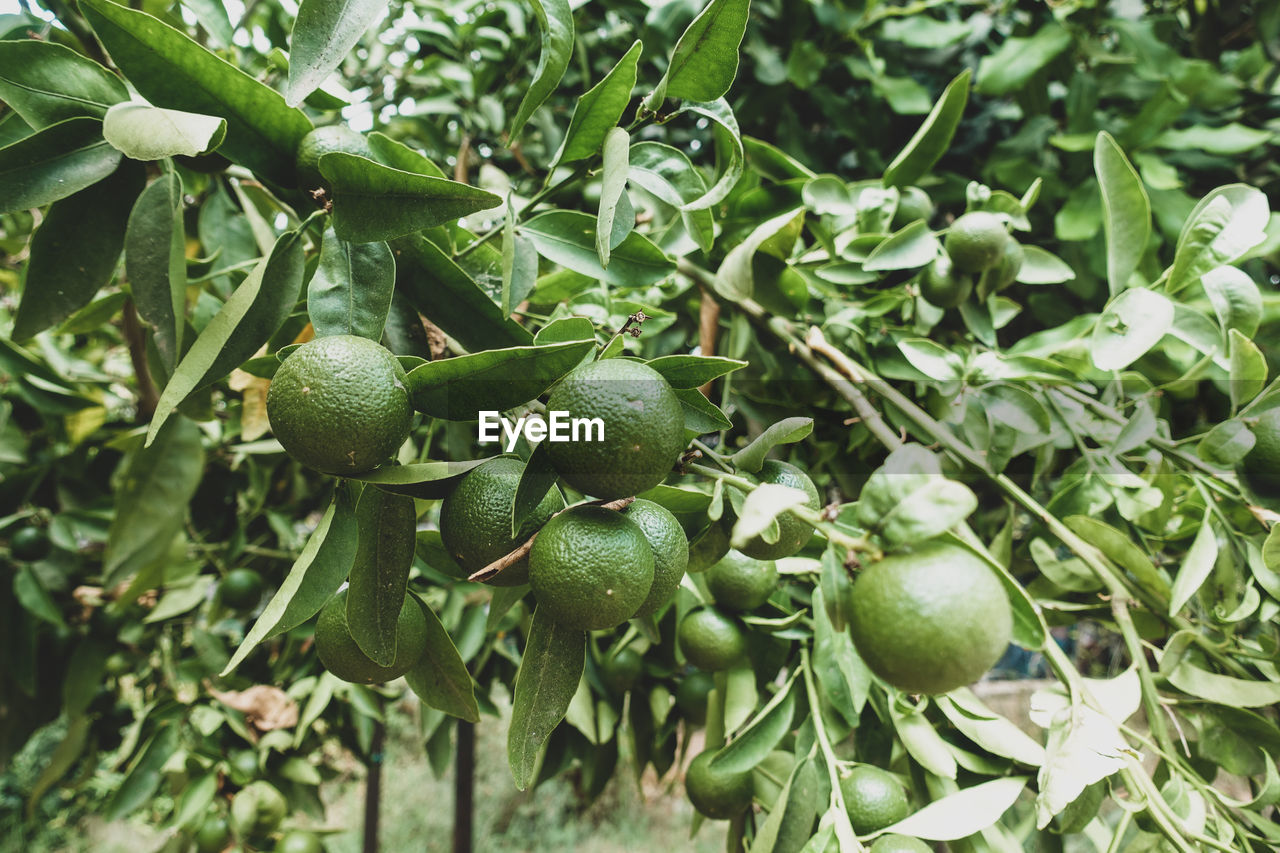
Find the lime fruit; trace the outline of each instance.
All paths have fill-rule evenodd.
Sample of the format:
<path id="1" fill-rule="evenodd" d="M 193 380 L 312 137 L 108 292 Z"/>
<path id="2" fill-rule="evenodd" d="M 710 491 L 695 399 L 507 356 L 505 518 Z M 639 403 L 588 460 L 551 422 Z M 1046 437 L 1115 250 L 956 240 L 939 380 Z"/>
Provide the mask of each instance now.
<path id="1" fill-rule="evenodd" d="M 238 837 L 252 839 L 262 839 L 277 829 L 288 811 L 287 803 L 284 797 L 276 788 L 266 781 L 259 780 L 251 783 L 241 790 L 234 798 L 231 805 L 231 823 Z"/>
<path id="2" fill-rule="evenodd" d="M 318 836 L 313 833 L 299 830 L 293 830 L 284 834 L 275 848 L 275 853 L 324 853 L 324 848 Z"/>
<path id="3" fill-rule="evenodd" d="M 692 760 L 686 772 L 685 779 L 686 792 L 695 809 L 704 816 L 714 819 L 729 819 L 750 807 L 753 791 L 751 771 L 731 772 L 709 766 L 716 750 L 708 750 L 701 753 Z"/>
<path id="4" fill-rule="evenodd" d="M 565 505 L 559 491 L 553 485 L 515 535 L 511 536 L 511 520 L 517 489 L 526 465 L 522 460 L 509 457 L 501 457 L 484 463 L 466 474 L 442 504 L 440 515 L 441 538 L 450 555 L 470 574 L 483 568 L 507 554 L 524 542 Z M 515 586 L 528 582 L 528 562 L 527 558 L 509 566 L 487 582 L 495 586 Z"/>
<path id="5" fill-rule="evenodd" d="M 1255 439 L 1254 445 L 1237 466 L 1236 473 L 1241 480 L 1262 498 L 1280 501 L 1280 406 L 1263 411 L 1251 429 Z"/>
<path id="6" fill-rule="evenodd" d="M 230 825 L 225 815 L 217 814 L 205 819 L 196 831 L 194 837 L 195 846 L 197 853 L 222 853 L 231 842 L 231 832 Z"/>
<path id="7" fill-rule="evenodd" d="M 663 506 L 645 499 L 636 499 L 620 513 L 639 527 L 650 545 L 654 560 L 654 579 L 647 596 L 634 615 L 640 617 L 653 614 L 668 602 L 678 588 L 685 573 L 689 557 L 687 538 L 675 516 Z"/>
<path id="8" fill-rule="evenodd" d="M 228 775 L 235 784 L 243 786 L 257 779 L 261 774 L 257 753 L 251 750 L 235 750 L 228 757 Z"/>
<path id="9" fill-rule="evenodd" d="M 654 556 L 644 533 L 639 526 L 618 512 L 593 505 L 581 505 L 569 509 L 553 518 L 542 528 L 533 544 L 529 559 L 529 581 L 539 605 L 556 623 L 584 630 L 600 630 L 615 627 L 630 618 L 646 599 L 654 582 Z"/>
<path id="10" fill-rule="evenodd" d="M 918 283 L 920 294 L 926 301 L 937 307 L 946 309 L 956 307 L 968 297 L 974 286 L 973 276 L 957 271 L 948 256 L 940 255 L 929 265 L 921 276 Z"/>
<path id="11" fill-rule="evenodd" d="M 607 688 L 617 695 L 621 695 L 635 686 L 643 672 L 643 660 L 640 654 L 628 647 L 619 650 L 615 653 L 606 655 L 601 661 L 599 667 L 600 678 Z"/>
<path id="12" fill-rule="evenodd" d="M 994 293 L 1006 288 L 1014 283 L 1025 259 L 1025 251 L 1019 242 L 1010 235 L 1006 235 L 1005 244 L 999 258 L 995 264 L 983 274 L 986 280 L 986 292 Z"/>
<path id="13" fill-rule="evenodd" d="M 776 542 L 768 543 L 759 535 L 738 549 L 745 555 L 762 560 L 776 560 L 795 555 L 807 544 L 814 532 L 813 525 L 788 512 L 784 512 L 777 517 L 779 535 Z M 790 463 L 771 459 L 765 461 L 761 469 L 754 477 L 761 483 L 770 483 L 786 486 L 804 491 L 809 496 L 805 505 L 814 510 L 820 509 L 820 497 L 814 484 L 805 472 Z"/>
<path id="14" fill-rule="evenodd" d="M 1003 254 L 1008 238 L 1008 233 L 1002 219 L 993 213 L 982 211 L 974 211 L 961 216 L 952 223 L 944 240 L 944 247 L 956 269 L 962 272 L 977 273 L 994 266 Z"/>
<path id="15" fill-rule="evenodd" d="M 51 552 L 51 541 L 46 531 L 40 527 L 28 526 L 15 531 L 10 538 L 10 549 L 12 557 L 17 560 L 27 562 L 33 562 L 45 558 Z"/>
<path id="16" fill-rule="evenodd" d="M 623 358 L 611 358 L 580 366 L 565 377 L 551 392 L 547 406 L 549 412 L 567 411 L 571 419 L 587 419 L 597 424 L 578 433 L 576 440 L 550 442 L 547 450 L 554 468 L 566 483 L 585 494 L 607 500 L 636 495 L 664 481 L 685 446 L 683 411 L 674 391 L 659 373 L 641 362 Z"/>
<path id="17" fill-rule="evenodd" d="M 706 721 L 708 696 L 714 686 L 714 679 L 709 673 L 695 671 L 686 676 L 677 687 L 674 698 L 677 707 L 686 721 L 695 725 L 704 725 Z"/>
<path id="18" fill-rule="evenodd" d="M 912 186 L 900 188 L 899 200 L 890 227 L 894 231 L 898 230 L 913 222 L 922 220 L 928 222 L 932 217 L 935 209 L 932 201 L 926 192 L 918 187 Z"/>
<path id="19" fill-rule="evenodd" d="M 961 546 L 931 541 L 908 553 L 888 557 L 864 570 L 854 584 L 850 630 L 855 646 L 872 671 L 889 684 L 912 693 L 939 694 L 974 682 L 1000 658 L 1011 639 L 1012 612 L 1003 585 L 983 559 Z"/>
<path id="20" fill-rule="evenodd" d="M 238 610 L 248 609 L 259 603 L 264 587 L 263 577 L 255 571 L 245 568 L 238 568 L 230 571 L 219 581 L 218 590 L 222 602 L 228 606 Z"/>
<path id="21" fill-rule="evenodd" d="M 393 354 L 374 341 L 350 334 L 321 337 L 300 346 L 285 359 L 271 381 L 267 397 L 267 414 L 274 435 L 293 458 L 310 467 L 339 476 L 365 473 L 392 456 L 404 442 L 411 426 L 412 410 L 404 371 Z"/>
<path id="22" fill-rule="evenodd" d="M 677 642 L 687 661 L 697 668 L 707 672 L 715 672 L 728 669 L 745 656 L 747 645 L 745 636 L 737 621 L 713 608 L 706 607 L 688 612 L 677 628 Z"/>
<path id="23" fill-rule="evenodd" d="M 692 573 L 704 572 L 726 555 L 730 549 L 730 533 L 722 519 L 714 521 L 689 543 L 689 558 L 687 570 Z"/>
<path id="24" fill-rule="evenodd" d="M 896 834 L 889 834 L 879 838 L 869 847 L 869 853 L 932 853 L 932 848 L 918 838 Z"/>
<path id="25" fill-rule="evenodd" d="M 766 602 L 778 586 L 778 574 L 776 564 L 773 560 L 758 560 L 735 551 L 731 551 L 711 568 L 706 575 L 707 587 L 718 607 L 737 612 L 754 610 Z"/>
<path id="26" fill-rule="evenodd" d="M 322 663 L 334 676 L 347 682 L 369 684 L 385 682 L 402 676 L 416 664 L 424 652 L 427 642 L 427 621 L 418 603 L 410 596 L 406 595 L 397 621 L 396 656 L 391 666 L 382 666 L 367 657 L 350 633 L 346 611 L 348 591 L 342 590 L 330 599 L 321 611 L 317 621 L 315 636 L 315 647 Z"/>
<path id="27" fill-rule="evenodd" d="M 894 776 L 879 768 L 864 764 L 853 768 L 851 772 L 840 779 L 840 788 L 853 828 L 858 835 L 864 835 L 891 825 L 903 819 L 911 812 L 905 791 Z"/>
<path id="28" fill-rule="evenodd" d="M 298 186 L 306 191 L 328 186 L 320 171 L 319 164 L 320 157 L 330 152 L 341 152 L 359 155 L 373 160 L 374 156 L 366 137 L 344 125 L 334 125 L 312 129 L 300 142 L 295 155 Z"/>

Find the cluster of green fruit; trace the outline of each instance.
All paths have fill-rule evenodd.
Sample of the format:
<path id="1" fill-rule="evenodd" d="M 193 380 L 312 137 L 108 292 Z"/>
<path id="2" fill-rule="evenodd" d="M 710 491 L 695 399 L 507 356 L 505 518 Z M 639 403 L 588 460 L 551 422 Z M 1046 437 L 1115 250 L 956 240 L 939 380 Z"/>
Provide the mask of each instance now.
<path id="1" fill-rule="evenodd" d="M 938 308 L 953 308 L 963 303 L 976 288 L 981 298 L 1006 288 L 1014 282 L 1024 262 L 1024 250 L 1015 238 L 1010 235 L 1002 218 L 988 211 L 973 211 L 960 216 L 951 225 L 944 240 L 944 253 L 937 256 L 918 278 L 919 295 Z"/>
<path id="2" fill-rule="evenodd" d="M 196 830 L 193 839 L 197 853 L 222 853 L 237 839 L 242 842 L 252 844 L 254 849 L 267 849 L 263 844 L 273 844 L 270 848 L 275 853 L 323 853 L 324 849 L 319 837 L 313 833 L 301 830 L 289 830 L 275 838 L 288 812 L 288 805 L 284 796 L 269 782 L 258 780 L 247 784 L 232 799 L 229 817 L 220 813 L 209 816 Z"/>

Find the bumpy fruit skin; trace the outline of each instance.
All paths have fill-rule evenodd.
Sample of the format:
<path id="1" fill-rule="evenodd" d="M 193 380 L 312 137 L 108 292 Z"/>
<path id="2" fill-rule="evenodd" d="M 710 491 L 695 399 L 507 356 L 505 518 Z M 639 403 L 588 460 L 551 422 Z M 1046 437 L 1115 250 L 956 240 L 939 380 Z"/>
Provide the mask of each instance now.
<path id="1" fill-rule="evenodd" d="M 349 630 L 346 613 L 348 590 L 343 590 L 331 598 L 321 611 L 316 625 L 315 646 L 322 664 L 336 677 L 351 683 L 374 684 L 393 680 L 407 673 L 421 658 L 427 644 L 427 621 L 418 603 L 410 596 L 406 596 L 398 618 L 396 658 L 390 666 L 382 666 L 369 659 L 359 647 Z"/>
<path id="2" fill-rule="evenodd" d="M 750 807 L 753 791 L 751 772 L 728 772 L 710 767 L 710 762 L 715 753 L 713 749 L 701 753 L 692 760 L 686 772 L 685 780 L 686 792 L 695 809 L 705 816 L 714 819 L 729 819 Z"/>
<path id="3" fill-rule="evenodd" d="M 549 411 L 567 411 L 571 418 L 600 419 L 603 424 L 603 441 L 587 441 L 581 433 L 578 441 L 550 442 L 547 449 L 553 466 L 564 482 L 585 494 L 607 500 L 634 496 L 664 481 L 685 446 L 683 413 L 677 396 L 661 374 L 641 362 L 623 358 L 611 358 L 577 367 L 554 388 L 546 404 Z M 593 429 L 591 438 L 599 437 Z"/>
<path id="4" fill-rule="evenodd" d="M 976 555 L 960 546 L 942 542 L 929 542 L 908 553 L 891 556 L 863 570 L 854 585 L 850 631 L 857 650 L 874 673 L 893 686 L 910 693 L 941 694 L 976 681 L 999 659 L 1008 646 L 1012 631 L 1012 613 L 1004 587 L 991 568 Z"/>
<path id="5" fill-rule="evenodd" d="M 49 536 L 43 529 L 29 525 L 18 530 L 10 537 L 10 550 L 14 559 L 26 562 L 34 562 L 45 558 L 51 552 L 51 544 Z"/>
<path id="6" fill-rule="evenodd" d="M 261 575 L 251 569 L 238 568 L 230 571 L 219 583 L 219 593 L 223 603 L 235 609 L 248 609 L 257 604 L 261 598 L 264 584 Z"/>
<path id="7" fill-rule="evenodd" d="M 944 309 L 953 308 L 961 304 L 971 293 L 974 285 L 973 277 L 955 269 L 949 257 L 940 254 L 921 275 L 918 283 L 920 295 L 932 305 Z"/>
<path id="8" fill-rule="evenodd" d="M 706 576 L 707 587 L 718 607 L 737 612 L 754 610 L 764 604 L 778 586 L 778 574 L 776 564 L 773 560 L 758 560 L 734 551 L 730 552 L 709 570 Z"/>
<path id="9" fill-rule="evenodd" d="M 840 779 L 840 787 L 853 829 L 859 835 L 871 833 L 891 825 L 905 818 L 911 811 L 904 789 L 890 773 L 870 765 L 859 765 Z"/>
<path id="10" fill-rule="evenodd" d="M 687 722 L 696 725 L 706 724 L 708 695 L 714 687 L 714 678 L 705 672 L 695 671 L 685 677 L 677 687 L 674 698 L 677 707 Z"/>
<path id="11" fill-rule="evenodd" d="M 720 519 L 711 522 L 708 527 L 689 542 L 689 559 L 687 571 L 693 573 L 704 572 L 726 555 L 730 549 L 730 535 L 724 520 Z"/>
<path id="12" fill-rule="evenodd" d="M 373 159 L 373 154 L 366 137 L 342 124 L 315 128 L 303 137 L 296 152 L 296 173 L 299 189 L 312 190 L 328 186 L 319 169 L 319 160 L 322 155 L 333 152 L 345 152 Z"/>
<path id="13" fill-rule="evenodd" d="M 760 560 L 775 560 L 792 556 L 802 550 L 812 537 L 814 526 L 787 511 L 776 517 L 780 535 L 775 543 L 768 543 L 761 537 L 756 537 L 738 549 L 744 554 Z M 765 461 L 756 478 L 760 483 L 772 483 L 802 490 L 809 496 L 805 506 L 815 510 L 820 508 L 820 496 L 814 484 L 805 472 L 790 463 L 770 459 Z"/>
<path id="14" fill-rule="evenodd" d="M 499 457 L 479 466 L 464 476 L 454 490 L 442 503 L 440 517 L 440 533 L 445 547 L 463 569 L 470 573 L 480 570 L 515 549 L 546 523 L 564 504 L 559 489 L 552 487 L 513 538 L 510 533 L 510 522 L 517 489 L 526 464 L 512 457 Z M 528 582 L 528 562 L 527 557 L 510 566 L 488 581 L 493 586 L 516 586 Z"/>
<path id="15" fill-rule="evenodd" d="M 643 672 L 643 660 L 640 654 L 628 647 L 606 656 L 600 661 L 599 674 L 606 687 L 616 695 L 621 695 L 635 686 Z"/>
<path id="16" fill-rule="evenodd" d="M 1002 220 L 994 214 L 986 211 L 974 211 L 961 216 L 952 223 L 944 240 L 944 247 L 956 269 L 962 272 L 977 273 L 994 266 L 999 260 L 1005 249 L 1008 233 Z"/>
<path id="17" fill-rule="evenodd" d="M 579 505 L 552 518 L 541 530 L 531 549 L 529 560 L 529 580 L 539 608 L 559 624 L 583 630 L 602 630 L 615 627 L 633 616 L 646 598 L 653 584 L 654 564 L 653 553 L 640 527 L 616 511 L 593 505 Z"/>
<path id="18" fill-rule="evenodd" d="M 677 642 L 687 661 L 694 666 L 707 672 L 724 671 L 745 657 L 747 647 L 745 635 L 735 620 L 713 608 L 706 607 L 689 612 L 680 623 L 677 632 Z"/>
<path id="19" fill-rule="evenodd" d="M 654 580 L 647 596 L 634 615 L 641 618 L 653 614 L 669 601 L 680 584 L 688 564 L 689 552 L 687 538 L 683 529 L 672 513 L 657 503 L 643 499 L 638 499 L 621 511 L 622 515 L 639 526 L 650 546 L 654 557 Z"/>
<path id="20" fill-rule="evenodd" d="M 289 455 L 303 464 L 328 474 L 350 476 L 367 472 L 395 454 L 408 436 L 413 415 L 404 371 L 393 354 L 374 341 L 357 336 L 337 335 L 318 338 L 299 347 L 284 360 L 273 378 L 267 394 L 267 414 L 273 433 Z"/>
<path id="21" fill-rule="evenodd" d="M 932 853 L 932 848 L 919 839 L 909 836 L 894 834 L 879 837 L 869 848 L 869 853 Z"/>
<path id="22" fill-rule="evenodd" d="M 231 822 L 238 837 L 250 839 L 262 839 L 277 829 L 288 811 L 287 803 L 284 797 L 276 788 L 266 781 L 259 780 L 251 783 L 241 790 L 232 800 L 231 811 Z"/>

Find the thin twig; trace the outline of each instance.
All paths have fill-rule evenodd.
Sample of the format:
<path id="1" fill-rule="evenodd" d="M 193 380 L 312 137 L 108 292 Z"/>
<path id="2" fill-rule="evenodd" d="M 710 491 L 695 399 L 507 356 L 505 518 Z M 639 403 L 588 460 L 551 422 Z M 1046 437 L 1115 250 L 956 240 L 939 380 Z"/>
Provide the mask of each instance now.
<path id="1" fill-rule="evenodd" d="M 528 555 L 539 533 L 535 532 L 525 542 L 515 549 L 502 557 L 470 575 L 467 580 L 474 582 L 486 582 L 496 576 L 504 570 L 517 563 Z M 594 501 L 574 506 L 591 505 L 600 506 L 606 509 L 615 510 L 623 510 L 634 501 L 636 497 L 628 497 L 611 501 Z M 556 513 L 558 515 L 574 507 L 568 507 Z"/>
<path id="2" fill-rule="evenodd" d="M 128 346 L 131 361 L 138 383 L 138 417 L 140 422 L 150 422 L 158 403 L 159 395 L 151 375 L 147 360 L 144 335 L 133 299 L 128 297 L 124 303 L 122 320 L 123 330 Z"/>
<path id="3" fill-rule="evenodd" d="M 700 285 L 699 336 L 699 350 L 701 355 L 708 357 L 716 355 L 717 339 L 719 328 L 720 306 L 709 289 L 704 285 Z M 710 380 L 697 389 L 709 399 L 714 380 Z"/>

